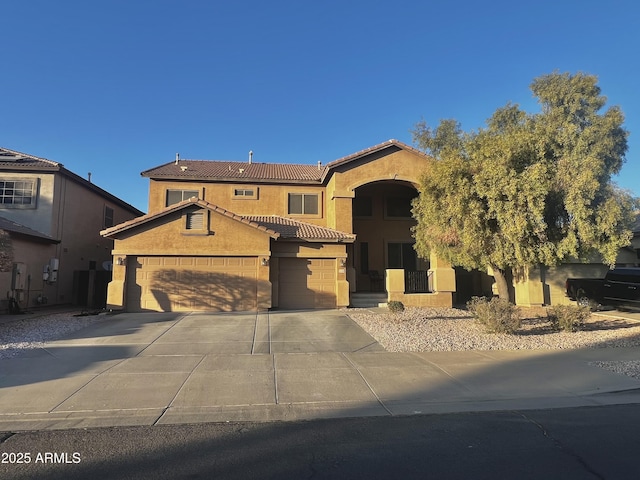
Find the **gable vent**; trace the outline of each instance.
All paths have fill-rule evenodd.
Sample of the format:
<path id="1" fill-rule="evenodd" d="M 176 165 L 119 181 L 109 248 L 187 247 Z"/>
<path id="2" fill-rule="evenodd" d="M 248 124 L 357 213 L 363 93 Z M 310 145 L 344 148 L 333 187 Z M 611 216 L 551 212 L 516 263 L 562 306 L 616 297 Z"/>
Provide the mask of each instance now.
<path id="1" fill-rule="evenodd" d="M 204 229 L 204 212 L 200 211 L 201 212 L 191 212 L 187 213 L 186 220 L 186 230 L 200 230 Z"/>

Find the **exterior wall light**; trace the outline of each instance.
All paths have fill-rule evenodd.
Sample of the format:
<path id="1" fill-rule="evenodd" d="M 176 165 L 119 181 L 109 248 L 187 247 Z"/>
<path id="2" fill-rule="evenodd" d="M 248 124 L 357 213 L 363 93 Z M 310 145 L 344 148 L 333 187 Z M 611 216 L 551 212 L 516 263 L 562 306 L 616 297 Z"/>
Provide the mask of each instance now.
<path id="1" fill-rule="evenodd" d="M 345 267 L 347 263 L 347 262 L 345 258 L 341 258 L 340 261 L 340 265 L 341 267 Z"/>
<path id="2" fill-rule="evenodd" d="M 125 264 L 125 261 L 123 257 L 118 257 L 116 261 L 116 264 L 121 266 Z"/>
<path id="3" fill-rule="evenodd" d="M 269 259 L 265 257 L 261 259 L 261 265 L 264 266 L 268 266 L 269 264 Z"/>

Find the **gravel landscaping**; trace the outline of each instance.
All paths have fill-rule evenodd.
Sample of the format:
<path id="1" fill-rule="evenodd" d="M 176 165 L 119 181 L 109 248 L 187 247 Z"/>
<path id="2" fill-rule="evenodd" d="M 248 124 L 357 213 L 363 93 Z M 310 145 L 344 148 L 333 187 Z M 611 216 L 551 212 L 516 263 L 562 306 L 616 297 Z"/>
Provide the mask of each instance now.
<path id="1" fill-rule="evenodd" d="M 485 333 L 483 327 L 475 322 L 470 313 L 463 309 L 440 308 L 407 308 L 403 312 L 395 314 L 364 309 L 345 309 L 347 314 L 382 345 L 387 351 L 394 352 L 456 351 L 473 350 L 515 350 L 601 348 L 633 347 L 640 346 L 640 321 L 594 315 L 586 322 L 583 330 L 571 333 L 553 331 L 544 309 L 521 309 L 522 326 L 514 335 L 505 334 Z M 612 361 L 608 362 L 592 362 L 592 365 L 625 375 L 640 379 L 640 361 Z"/>
<path id="2" fill-rule="evenodd" d="M 30 317 L 0 324 L 0 359 L 13 357 L 24 351 L 41 348 L 45 342 L 59 338 L 97 322 L 103 321 L 110 317 L 103 315 L 87 315 L 80 311 L 55 313 L 34 317 Z"/>
<path id="3" fill-rule="evenodd" d="M 451 308 L 408 308 L 397 314 L 373 311 L 368 309 L 348 309 L 344 310 L 351 318 L 374 337 L 387 351 L 396 352 L 487 350 L 606 348 L 640 346 L 640 321 L 610 318 L 594 315 L 586 322 L 584 330 L 572 333 L 553 331 L 543 309 L 521 309 L 522 327 L 514 334 L 487 334 L 466 310 Z"/>

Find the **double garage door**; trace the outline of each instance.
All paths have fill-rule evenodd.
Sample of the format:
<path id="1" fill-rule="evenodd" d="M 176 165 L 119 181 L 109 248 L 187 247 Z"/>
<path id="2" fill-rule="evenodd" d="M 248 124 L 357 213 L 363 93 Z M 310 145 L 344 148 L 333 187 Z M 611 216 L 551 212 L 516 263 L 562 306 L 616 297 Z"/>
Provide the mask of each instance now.
<path id="1" fill-rule="evenodd" d="M 337 304 L 336 289 L 336 259 L 285 258 L 279 258 L 279 308 L 284 309 L 329 308 L 335 308 Z"/>
<path id="2" fill-rule="evenodd" d="M 207 310 L 218 311 L 244 311 L 257 309 L 257 273 L 258 261 L 257 257 L 145 257 L 128 257 L 127 270 L 127 310 L 132 311 L 203 311 Z"/>
<path id="3" fill-rule="evenodd" d="M 248 311 L 257 309 L 257 283 L 258 257 L 172 257 L 139 256 L 127 258 L 127 311 Z M 279 258 L 279 309 L 333 308 L 337 306 L 336 287 L 336 259 Z"/>

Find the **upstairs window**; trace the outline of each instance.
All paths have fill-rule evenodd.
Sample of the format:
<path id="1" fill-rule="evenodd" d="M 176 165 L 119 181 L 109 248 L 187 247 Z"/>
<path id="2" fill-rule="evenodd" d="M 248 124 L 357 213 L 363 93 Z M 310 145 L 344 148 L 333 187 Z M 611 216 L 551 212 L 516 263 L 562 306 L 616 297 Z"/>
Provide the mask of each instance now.
<path id="1" fill-rule="evenodd" d="M 405 219 L 412 218 L 411 212 L 412 208 L 411 201 L 412 203 L 412 198 L 406 197 L 387 197 L 386 200 L 385 211 L 386 217 L 391 218 Z"/>
<path id="2" fill-rule="evenodd" d="M 290 193 L 288 197 L 288 214 L 313 215 L 318 215 L 319 211 L 319 203 L 318 194 L 304 194 Z"/>
<path id="3" fill-rule="evenodd" d="M 114 224 L 114 209 L 110 207 L 105 205 L 104 210 L 104 228 L 108 228 L 113 226 Z"/>
<path id="4" fill-rule="evenodd" d="M 165 206 L 169 206 L 189 199 L 193 197 L 199 197 L 199 191 L 195 190 L 167 190 L 166 198 L 166 202 Z"/>
<path id="5" fill-rule="evenodd" d="M 0 179 L 0 208 L 35 208 L 36 190 L 36 179 Z"/>
<path id="6" fill-rule="evenodd" d="M 253 188 L 235 188 L 233 192 L 233 194 L 234 198 L 243 199 L 255 199 L 256 197 L 257 190 Z"/>
<path id="7" fill-rule="evenodd" d="M 356 196 L 353 201 L 353 217 L 368 218 L 373 216 L 373 204 L 372 197 L 366 197 Z"/>

